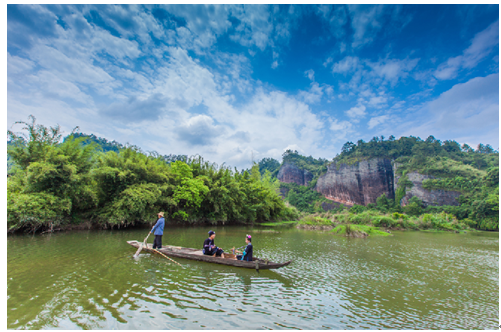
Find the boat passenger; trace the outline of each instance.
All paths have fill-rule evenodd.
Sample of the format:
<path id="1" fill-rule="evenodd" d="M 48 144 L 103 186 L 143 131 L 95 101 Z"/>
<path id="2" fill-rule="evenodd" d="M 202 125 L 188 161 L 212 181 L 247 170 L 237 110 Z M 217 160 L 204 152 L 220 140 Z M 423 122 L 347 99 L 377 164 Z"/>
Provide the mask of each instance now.
<path id="1" fill-rule="evenodd" d="M 252 240 L 251 235 L 246 235 L 245 241 L 247 245 L 242 254 L 243 255 L 237 255 L 236 258 L 238 260 L 248 261 L 252 261 L 253 259 L 253 247 L 251 242 Z"/>
<path id="2" fill-rule="evenodd" d="M 150 234 L 154 232 L 155 238 L 153 244 L 153 249 L 161 249 L 162 247 L 162 239 L 165 222 L 164 217 L 164 213 L 162 212 L 157 213 L 158 219 L 156 223 L 150 232 Z"/>
<path id="3" fill-rule="evenodd" d="M 208 232 L 209 236 L 204 242 L 203 249 L 203 254 L 206 255 L 212 255 L 213 257 L 220 256 L 224 259 L 224 251 L 220 248 L 216 247 L 214 243 L 214 239 L 216 235 L 214 231 L 212 231 L 212 230 Z"/>

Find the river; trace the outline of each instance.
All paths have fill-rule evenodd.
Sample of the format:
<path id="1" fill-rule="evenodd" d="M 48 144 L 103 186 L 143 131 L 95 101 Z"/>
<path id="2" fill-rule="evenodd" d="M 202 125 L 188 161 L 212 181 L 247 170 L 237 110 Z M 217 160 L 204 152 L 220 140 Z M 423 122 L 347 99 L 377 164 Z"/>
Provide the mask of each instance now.
<path id="1" fill-rule="evenodd" d="M 499 305 L 499 234 L 484 232 L 462 234 L 413 232 L 394 232 L 394 237 L 376 237 L 364 239 L 337 237 L 328 232 L 301 230 L 289 226 L 275 229 L 237 226 L 214 227 L 217 245 L 224 248 L 244 246 L 244 234 L 252 233 L 255 256 L 279 262 L 293 259 L 289 266 L 277 270 L 256 272 L 252 270 L 181 259 L 176 260 L 184 266 L 180 267 L 157 255 L 142 253 L 136 261 L 132 256 L 136 250 L 127 244 L 126 240 L 143 240 L 148 229 L 135 229 L 104 231 L 83 231 L 38 235 L 8 235 L 7 328 L 13 329 L 340 329 L 498 329 Z M 170 227 L 163 239 L 164 244 L 200 248 L 210 227 Z"/>

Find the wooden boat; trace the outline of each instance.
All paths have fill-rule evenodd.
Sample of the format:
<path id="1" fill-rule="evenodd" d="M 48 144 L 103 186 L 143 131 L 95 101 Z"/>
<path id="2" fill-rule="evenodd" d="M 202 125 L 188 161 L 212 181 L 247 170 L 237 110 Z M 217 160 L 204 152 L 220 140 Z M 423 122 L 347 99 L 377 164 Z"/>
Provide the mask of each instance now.
<path id="1" fill-rule="evenodd" d="M 220 264 L 259 270 L 270 269 L 275 269 L 289 265 L 292 261 L 288 261 L 283 263 L 276 263 L 254 257 L 252 262 L 237 260 L 234 254 L 224 253 L 225 258 L 209 256 L 203 254 L 201 249 L 186 248 L 182 247 L 165 245 L 157 250 L 167 256 L 175 257 Z M 128 244 L 136 248 L 139 248 L 141 242 L 133 240 L 134 241 L 127 241 Z M 153 252 L 152 248 L 152 244 L 148 243 L 147 247 L 143 245 L 143 250 L 150 252 Z"/>

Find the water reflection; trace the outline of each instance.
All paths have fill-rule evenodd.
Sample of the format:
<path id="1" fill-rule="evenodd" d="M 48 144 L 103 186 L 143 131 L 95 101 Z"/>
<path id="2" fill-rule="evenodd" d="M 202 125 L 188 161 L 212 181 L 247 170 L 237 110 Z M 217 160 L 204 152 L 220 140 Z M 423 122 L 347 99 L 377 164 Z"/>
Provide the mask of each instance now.
<path id="1" fill-rule="evenodd" d="M 350 239 L 335 237 L 328 233 L 285 228 L 271 231 L 254 230 L 256 255 L 275 261 L 294 260 L 290 266 L 274 271 L 257 271 L 179 259 L 184 269 L 157 255 L 142 253 L 137 261 L 132 258 L 135 249 L 125 244 L 126 240 L 144 238 L 144 231 L 97 232 L 93 231 L 36 236 L 8 236 L 8 328 L 121 329 L 256 329 L 267 328 L 338 329 L 354 328 L 359 329 L 444 329 L 497 328 L 498 304 L 498 236 L 490 233 L 460 235 L 456 234 L 396 233 L 393 238 Z M 207 231 L 201 228 L 170 229 L 166 243 L 198 248 Z M 224 248 L 238 246 L 249 229 L 242 227 L 217 228 L 216 244 Z"/>

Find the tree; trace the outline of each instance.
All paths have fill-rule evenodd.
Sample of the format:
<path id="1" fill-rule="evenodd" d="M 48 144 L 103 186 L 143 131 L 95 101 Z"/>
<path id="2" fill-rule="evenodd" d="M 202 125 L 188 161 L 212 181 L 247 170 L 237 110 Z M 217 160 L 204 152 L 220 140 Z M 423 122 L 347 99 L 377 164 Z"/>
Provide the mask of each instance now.
<path id="1" fill-rule="evenodd" d="M 353 151 L 353 149 L 357 146 L 353 143 L 348 141 L 348 142 L 345 143 L 342 148 L 342 153 L 347 154 Z"/>
<path id="2" fill-rule="evenodd" d="M 461 148 L 462 151 L 466 153 L 470 153 L 475 151 L 468 145 L 469 144 L 464 143 Z"/>
<path id="3" fill-rule="evenodd" d="M 417 216 L 422 214 L 423 212 L 423 203 L 418 197 L 414 196 L 412 197 L 411 197 L 407 205 L 403 207 L 404 212 L 409 215 Z"/>
<path id="4" fill-rule="evenodd" d="M 376 199 L 376 205 L 378 210 L 385 212 L 389 211 L 393 206 L 394 204 L 394 200 L 390 199 L 389 200 L 384 192 L 383 194 Z"/>
<path id="5" fill-rule="evenodd" d="M 20 227 L 30 227 L 34 230 L 42 226 L 53 226 L 70 219 L 72 214 L 94 208 L 97 204 L 97 195 L 90 172 L 93 164 L 94 144 L 81 147 L 82 139 L 75 139 L 72 135 L 63 143 L 59 143 L 62 135 L 59 126 L 48 128 L 42 125 L 37 125 L 35 117 L 30 116 L 32 123 L 22 122 L 16 122 L 26 125 L 22 128 L 27 131 L 27 135 L 19 135 L 9 131 L 7 132 L 14 144 L 10 145 L 8 152 L 12 159 L 19 167 L 8 180 L 8 221 L 10 229 L 16 229 Z"/>

